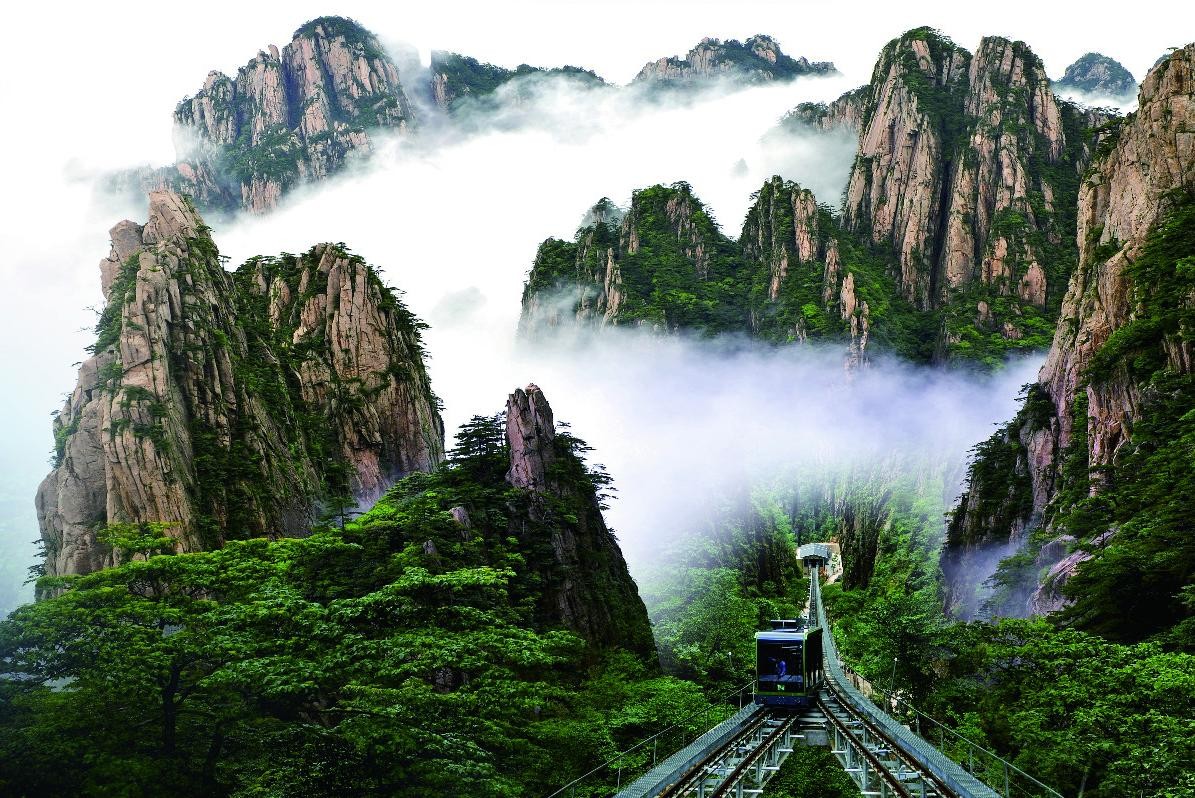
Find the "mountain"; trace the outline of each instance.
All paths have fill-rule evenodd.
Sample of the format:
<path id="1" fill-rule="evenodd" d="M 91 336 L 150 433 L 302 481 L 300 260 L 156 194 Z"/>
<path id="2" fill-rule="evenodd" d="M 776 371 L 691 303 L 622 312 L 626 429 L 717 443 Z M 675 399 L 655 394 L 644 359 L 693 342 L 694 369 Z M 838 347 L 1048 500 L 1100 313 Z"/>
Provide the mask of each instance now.
<path id="1" fill-rule="evenodd" d="M 661 58 L 646 64 L 631 82 L 661 87 L 681 88 L 694 86 L 721 77 L 728 77 L 745 83 L 762 83 L 779 80 L 788 80 L 807 75 L 825 75 L 837 73 L 831 62 L 811 62 L 803 57 L 795 59 L 783 53 L 775 39 L 762 34 L 753 36 L 742 42 L 733 39 L 724 41 L 714 38 L 703 38 L 683 59 L 675 56 Z"/>
<path id="2" fill-rule="evenodd" d="M 542 591 L 538 613 L 549 625 L 562 624 L 599 647 L 623 647 L 649 660 L 655 660 L 655 645 L 646 611 L 615 538 L 605 524 L 598 490 L 609 480 L 601 473 L 588 471 L 581 460 L 584 444 L 557 429 L 552 410 L 539 386 L 530 385 L 509 395 L 505 413 L 505 446 L 510 458 L 505 480 L 527 500 L 521 512 L 516 511 L 509 524 L 509 533 L 518 537 L 530 551 L 526 562 L 538 576 Z"/>
<path id="3" fill-rule="evenodd" d="M 1041 62 L 1024 43 L 985 37 L 973 55 L 932 30 L 921 27 L 887 44 L 877 63 L 862 116 L 860 144 L 843 205 L 843 226 L 877 245 L 892 249 L 900 294 L 921 310 L 943 309 L 943 326 L 936 344 L 939 360 L 999 358 L 1010 348 L 1042 348 L 1048 343 L 1066 282 L 1076 260 L 1073 212 L 1081 176 L 1091 155 L 1092 131 L 1103 119 L 1054 98 Z"/>
<path id="4" fill-rule="evenodd" d="M 663 332 L 696 331 L 706 335 L 739 333 L 778 343 L 820 340 L 843 343 L 849 363 L 862 363 L 875 348 L 925 362 L 931 359 L 938 315 L 918 310 L 900 295 L 883 254 L 842 227 L 838 218 L 798 184 L 773 176 L 754 196 L 737 241 L 724 235 L 687 183 L 636 190 L 625 214 L 606 198 L 591 208 L 572 242 L 552 238 L 541 244 L 524 288 L 520 335 L 545 339 L 566 330 L 612 326 L 640 326 Z"/>
<path id="5" fill-rule="evenodd" d="M 1195 437 L 1195 349 L 1192 345 L 1195 231 L 1195 141 L 1187 132 L 1195 120 L 1195 45 L 1188 45 L 1152 70 L 1141 85 L 1139 110 L 1125 119 L 1101 145 L 1097 160 L 1079 188 L 1077 230 L 1080 254 L 1047 359 L 1018 416 L 978 449 L 966 492 L 950 523 L 950 548 L 944 565 L 959 611 L 975 610 L 975 599 L 969 591 L 993 546 L 1017 552 L 1001 566 L 993 609 L 1013 615 L 1062 609 L 1070 621 L 1119 639 L 1136 640 L 1174 627 L 1189 640 L 1191 609 L 1183 597 L 1195 568 L 1189 497 L 1195 487 L 1190 448 Z"/>
<path id="6" fill-rule="evenodd" d="M 915 359 L 998 367 L 1011 351 L 1041 349 L 1049 343 L 1065 284 L 1077 259 L 1074 209 L 1080 181 L 1108 117 L 1055 99 L 1040 61 L 1024 43 L 985 37 L 974 56 L 931 29 L 920 28 L 890 42 L 879 55 L 871 83 L 828 104 L 797 107 L 780 128 L 857 129 L 860 141 L 840 214 L 821 209 L 809 192 L 772 180 L 756 195 L 733 255 L 734 243 L 709 224 L 709 214 L 687 189 L 657 187 L 636 193 L 618 231 L 583 225 L 574 246 L 554 239 L 541 246 L 524 295 L 524 317 L 542 314 L 549 324 L 560 324 L 561 304 L 536 300 L 534 295 L 564 279 L 582 287 L 574 313 L 581 320 L 600 318 L 602 323 L 647 323 L 667 330 L 690 325 L 708 332 L 748 332 L 772 340 L 804 340 L 809 337 L 849 338 L 856 358 L 877 335 L 884 348 Z M 639 249 L 645 235 L 654 242 Z M 851 263 L 840 269 L 846 251 Z"/>
<path id="7" fill-rule="evenodd" d="M 1071 91 L 1128 102 L 1135 98 L 1139 84 L 1131 73 L 1118 61 L 1098 53 L 1089 52 L 1067 67 L 1062 77 L 1054 85 L 1058 91 Z"/>
<path id="8" fill-rule="evenodd" d="M 46 551 L 46 575 L 84 574 L 120 560 L 120 537 L 149 535 L 184 552 L 214 548 L 233 538 L 303 534 L 326 512 L 374 502 L 398 477 L 436 467 L 443 455 L 443 428 L 424 366 L 419 322 L 381 281 L 374 269 L 341 245 L 319 244 L 304 254 L 254 258 L 229 274 L 201 217 L 187 199 L 169 192 L 151 193 L 147 223 L 121 222 L 112 229 L 112 251 L 99 265 L 106 302 L 89 358 L 80 366 L 78 383 L 54 421 L 55 468 L 37 490 L 37 514 Z"/>
<path id="9" fill-rule="evenodd" d="M 150 188 L 169 188 L 189 195 L 206 211 L 231 211 L 243 208 L 256 213 L 274 208 L 285 191 L 303 182 L 323 179 L 342 169 L 352 158 L 371 152 L 370 131 L 378 129 L 408 130 L 414 120 L 396 65 L 372 33 L 348 18 L 320 17 L 301 26 L 281 52 L 272 45 L 251 60 L 232 78 L 213 70 L 199 91 L 181 101 L 175 109 L 176 141 L 182 142 L 176 164 L 142 179 Z"/>
<path id="10" fill-rule="evenodd" d="M 604 80 L 590 70 L 572 66 L 553 68 L 543 68 L 522 64 L 513 70 L 479 61 L 471 57 L 444 51 L 433 51 L 431 55 L 430 80 L 432 99 L 440 109 L 450 110 L 467 98 L 477 99 L 490 95 L 500 87 L 514 80 L 536 76 L 553 77 L 566 77 L 586 86 L 606 85 Z"/>
<path id="11" fill-rule="evenodd" d="M 861 127 L 864 106 L 868 102 L 871 88 L 869 84 L 849 91 L 830 103 L 820 103 L 810 102 L 802 103 L 782 117 L 779 124 L 780 129 L 790 132 L 798 132 L 805 127 L 824 132 L 841 129 L 846 130 L 857 136 Z"/>
<path id="12" fill-rule="evenodd" d="M 531 385 L 508 396 L 505 413 L 472 419 L 456 437 L 457 444 L 435 470 L 414 472 L 391 487 L 365 514 L 314 527 L 302 537 L 229 540 L 217 549 L 184 553 L 144 550 L 120 564 L 76 577 L 0 623 L 0 791 L 7 795 L 75 795 L 107 790 L 142 794 L 146 774 L 153 774 L 154 795 L 236 795 L 259 790 L 320 795 L 377 794 L 468 795 L 546 794 L 641 740 L 645 729 L 673 728 L 679 711 L 685 736 L 700 734 L 713 705 L 696 685 L 660 675 L 649 618 L 615 540 L 602 519 L 602 496 L 609 478 L 585 461 L 586 445 L 557 423 L 542 391 Z M 469 767 L 459 768 L 462 749 L 468 751 Z M 312 768 L 321 774 L 312 793 Z"/>

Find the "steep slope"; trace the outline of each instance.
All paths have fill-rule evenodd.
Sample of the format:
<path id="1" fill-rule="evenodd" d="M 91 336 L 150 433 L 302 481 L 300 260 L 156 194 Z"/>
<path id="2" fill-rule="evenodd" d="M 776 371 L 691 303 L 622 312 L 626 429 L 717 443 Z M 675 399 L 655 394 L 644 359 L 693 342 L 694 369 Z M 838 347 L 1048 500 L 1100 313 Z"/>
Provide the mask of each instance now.
<path id="1" fill-rule="evenodd" d="M 1137 93 L 1138 83 L 1131 73 L 1118 61 L 1102 54 L 1089 52 L 1067 67 L 1063 75 L 1054 85 L 1057 90 L 1063 92 L 1070 91 L 1079 92 L 1086 95 L 1124 101 L 1132 100 Z"/>
<path id="2" fill-rule="evenodd" d="M 712 217 L 687 183 L 677 183 L 667 187 L 658 185 L 634 192 L 629 210 L 624 214 L 606 198 L 591 208 L 573 243 L 552 238 L 541 244 L 524 290 L 520 334 L 535 334 L 538 329 L 577 325 L 633 325 L 673 331 L 686 327 L 713 333 L 745 329 L 744 294 L 738 290 L 740 264 L 734 243 L 722 234 Z"/>
<path id="3" fill-rule="evenodd" d="M 858 135 L 862 122 L 863 113 L 869 102 L 871 87 L 870 84 L 848 91 L 830 103 L 805 102 L 799 105 L 783 117 L 778 125 L 782 131 L 797 132 L 805 128 L 817 130 L 823 132 L 842 129 Z"/>
<path id="4" fill-rule="evenodd" d="M 874 243 L 892 249 L 900 293 L 921 310 L 945 309 L 938 359 L 999 359 L 1007 349 L 1045 346 L 1074 257 L 1072 212 L 1080 176 L 1089 156 L 1089 129 L 1101 120 L 1055 100 L 1040 60 L 1022 43 L 994 37 L 983 38 L 974 56 L 930 29 L 921 28 L 889 43 L 879 56 L 862 116 L 860 141 L 843 208 L 844 226 Z"/>
<path id="5" fill-rule="evenodd" d="M 80 367 L 78 384 L 55 419 L 56 467 L 40 486 L 36 502 L 49 575 L 84 573 L 114 564 L 121 556 L 113 539 L 129 532 L 169 538 L 182 552 L 213 548 L 232 538 L 305 533 L 322 512 L 376 499 L 398 476 L 432 468 L 443 458 L 442 425 L 422 361 L 420 325 L 363 260 L 338 245 L 319 245 L 300 257 L 254 258 L 233 274 L 227 273 L 203 221 L 187 200 L 170 192 L 152 193 L 146 225 L 125 221 L 112 228 L 112 254 L 99 265 L 106 301 L 90 356 Z"/>
<path id="6" fill-rule="evenodd" d="M 714 709 L 698 685 L 660 676 L 649 619 L 614 538 L 600 517 L 604 474 L 584 462 L 585 445 L 555 425 L 543 393 L 532 385 L 509 396 L 508 412 L 465 424 L 444 464 L 396 482 L 368 512 L 300 538 L 234 540 L 213 551 L 154 554 L 82 576 L 0 622 L 0 789 L 6 795 L 146 794 L 144 774 L 153 774 L 152 795 L 233 795 L 268 790 L 293 795 L 543 795 L 601 764 L 612 750 L 626 750 L 644 735 L 695 714 L 683 729 L 690 736 L 704 731 L 703 710 Z"/>
<path id="7" fill-rule="evenodd" d="M 431 55 L 430 84 L 432 98 L 437 107 L 449 111 L 467 98 L 478 99 L 490 95 L 500 87 L 515 80 L 537 76 L 552 77 L 567 77 L 583 85 L 605 85 L 605 81 L 590 70 L 572 66 L 544 68 L 521 64 L 513 70 L 479 61 L 473 58 L 455 53 L 442 51 L 433 51 Z"/>
<path id="8" fill-rule="evenodd" d="M 883 257 L 840 225 L 829 209 L 818 204 L 813 194 L 794 183 L 774 176 L 755 194 L 737 243 L 723 235 L 689 185 L 657 186 L 635 192 L 625 214 L 605 198 L 592 208 L 572 242 L 552 238 L 542 243 L 524 288 L 520 335 L 544 338 L 569 328 L 637 325 L 668 332 L 741 333 L 779 343 L 821 339 L 846 343 L 850 363 L 866 360 L 869 345 L 925 361 L 932 351 L 933 317 L 917 311 L 899 295 Z"/>
<path id="9" fill-rule="evenodd" d="M 733 39 L 724 41 L 714 38 L 705 38 L 689 51 L 684 59 L 672 56 L 647 63 L 634 78 L 633 83 L 643 83 L 662 88 L 686 88 L 720 77 L 726 77 L 749 83 L 760 83 L 778 80 L 787 80 L 806 75 L 825 75 L 835 73 L 834 65 L 829 62 L 811 62 L 803 57 L 795 59 L 783 53 L 774 38 L 760 34 L 741 42 Z"/>
<path id="10" fill-rule="evenodd" d="M 1084 111 L 1054 98 L 1040 60 L 1023 43 L 985 37 L 974 56 L 930 29 L 921 28 L 890 42 L 880 54 L 870 84 L 843 95 L 832 104 L 799 106 L 783 120 L 775 134 L 804 130 L 859 130 L 858 149 L 839 218 L 809 196 L 770 180 L 749 212 L 739 241 L 742 262 L 729 270 L 718 295 L 707 286 L 628 284 L 619 249 L 601 244 L 602 231 L 587 225 L 578 233 L 577 244 L 552 240 L 541 248 L 524 297 L 525 316 L 546 313 L 553 325 L 570 312 L 570 303 L 537 301 L 534 295 L 563 280 L 582 287 L 571 311 L 583 321 L 595 316 L 605 323 L 644 319 L 674 296 L 695 308 L 687 317 L 706 332 L 747 331 L 773 341 L 847 337 L 855 360 L 871 341 L 916 360 L 1000 367 L 1010 352 L 1043 349 L 1048 345 L 1066 281 L 1077 259 L 1074 210 L 1080 178 L 1099 140 L 1112 124 L 1102 112 Z M 649 321 L 670 329 L 687 324 L 675 311 Z M 655 249 L 648 251 L 660 273 L 673 271 L 668 258 Z M 623 219 L 620 237 L 627 238 L 629 220 Z M 849 255 L 850 268 L 839 269 Z"/>
<path id="11" fill-rule="evenodd" d="M 607 481 L 603 473 L 588 471 L 579 455 L 584 453 L 584 444 L 556 429 L 553 412 L 542 391 L 534 384 L 510 394 L 505 411 L 505 442 L 510 464 L 504 479 L 524 496 L 523 518 L 513 517 L 509 529 L 531 551 L 541 556 L 528 556 L 529 564 L 538 571 L 542 589 L 537 612 L 548 624 L 561 624 L 600 647 L 620 646 L 654 661 L 655 647 L 646 610 L 613 533 L 606 527 L 597 490 Z"/>
<path id="12" fill-rule="evenodd" d="M 1140 107 L 1101 148 L 1101 156 L 1080 189 L 1078 216 L 1079 267 L 1072 277 L 1049 355 L 1022 413 L 982 448 L 971 470 L 969 488 L 952 520 L 948 572 L 956 589 L 956 604 L 967 607 L 977 559 L 993 543 L 1024 550 L 1001 571 L 1004 593 L 996 598 L 1005 613 L 1049 612 L 1074 599 L 1073 619 L 1124 638 L 1142 637 L 1190 616 L 1180 597 L 1195 570 L 1187 500 L 1192 482 L 1191 410 L 1195 405 L 1192 299 L 1195 281 L 1189 262 L 1195 249 L 1195 136 L 1195 45 L 1188 45 L 1152 70 L 1141 86 Z M 1050 569 L 1043 584 L 1036 581 L 1040 569 Z"/>
<path id="13" fill-rule="evenodd" d="M 174 112 L 178 140 L 186 143 L 175 166 L 157 174 L 150 182 L 188 193 L 205 209 L 265 211 L 275 206 L 284 192 L 302 182 L 323 179 L 343 168 L 350 158 L 371 151 L 369 130 L 376 128 L 407 129 L 414 119 L 395 64 L 371 32 L 343 17 L 322 17 L 302 25 L 281 52 L 272 45 L 239 70 L 235 78 L 211 71 L 197 93 L 181 101 Z"/>

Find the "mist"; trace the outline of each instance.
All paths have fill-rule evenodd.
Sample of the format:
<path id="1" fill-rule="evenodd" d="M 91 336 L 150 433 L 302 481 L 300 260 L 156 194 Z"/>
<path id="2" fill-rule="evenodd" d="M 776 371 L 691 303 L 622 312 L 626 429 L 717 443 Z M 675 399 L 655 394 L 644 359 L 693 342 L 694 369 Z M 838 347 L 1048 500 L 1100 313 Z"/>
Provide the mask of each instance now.
<path id="1" fill-rule="evenodd" d="M 557 345 L 515 341 L 522 285 L 539 243 L 548 236 L 570 239 L 593 203 L 604 195 L 625 207 L 633 189 L 685 179 L 729 234 L 736 237 L 754 192 L 774 173 L 796 181 L 836 205 L 854 156 L 854 143 L 848 135 L 766 136 L 783 113 L 801 101 L 831 99 L 858 82 L 850 76 L 734 91 L 718 85 L 696 96 L 648 103 L 634 89 L 585 89 L 566 79 L 545 79 L 507 103 L 501 95 L 433 145 L 400 137 L 381 140 L 376 157 L 356 172 L 291 196 L 277 212 L 261 219 L 242 219 L 215 232 L 217 243 L 235 264 L 255 254 L 302 249 L 325 238 L 344 242 L 381 269 L 387 281 L 404 291 L 410 308 L 432 326 L 426 334 L 433 388 L 444 401 L 446 426 L 450 432 L 472 415 L 497 412 L 510 391 L 533 381 L 543 389 L 558 416 L 594 447 L 593 459 L 607 465 L 619 491 L 608 514 L 635 574 L 648 567 L 661 542 L 675 540 L 704 524 L 712 502 L 794 467 L 836 469 L 897 454 L 929 460 L 960 475 L 969 449 L 1015 412 L 1019 387 L 1033 378 L 1036 360 L 1017 361 L 994 377 L 949 373 L 880 359 L 861 372 L 847 372 L 840 346 L 772 347 L 741 339 L 706 340 L 611 328 Z"/>
<path id="2" fill-rule="evenodd" d="M 430 369 L 450 430 L 473 413 L 493 413 L 513 388 L 535 380 L 615 476 L 621 493 L 610 514 L 632 556 L 665 520 L 678 529 L 687 524 L 677 509 L 684 485 L 699 479 L 729 485 L 796 451 L 857 449 L 873 432 L 897 447 L 905 443 L 888 435 L 893 424 L 924 425 L 934 401 L 956 414 L 953 438 L 932 437 L 955 458 L 1007 417 L 1027 363 L 989 381 L 926 374 L 884 363 L 847 382 L 837 353 L 810 348 L 776 351 L 745 344 L 712 352 L 696 342 L 618 336 L 576 353 L 517 350 L 513 342 L 522 280 L 543 237 L 571 237 L 585 210 L 602 195 L 624 205 L 635 188 L 686 179 L 730 235 L 736 235 L 751 195 L 772 173 L 796 180 L 830 205 L 837 204 L 854 147 L 847 137 L 791 138 L 778 145 L 760 143 L 784 112 L 803 101 L 828 101 L 867 80 L 878 48 L 904 30 L 928 22 L 970 48 L 987 32 L 1026 38 L 1055 73 L 1087 49 L 1099 49 L 1120 57 L 1137 75 L 1171 43 L 1143 11 L 1122 22 L 1110 40 L 1106 23 L 1027 3 L 1009 10 L 996 31 L 989 16 L 947 3 L 918 8 L 879 7 L 859 16 L 836 6 L 795 7 L 766 1 L 719 5 L 636 3 L 637 25 L 606 6 L 530 3 L 386 7 L 338 0 L 296 0 L 286 10 L 211 2 L 180 31 L 168 8 L 133 1 L 121 15 L 99 6 L 78 6 L 64 26 L 57 6 L 23 6 L 11 15 L 18 30 L 53 31 L 54 57 L 46 57 L 44 36 L 17 37 L 6 51 L 0 91 L 13 114 L 29 121 L 0 128 L 0 150 L 9 191 L 1 193 L 0 326 L 0 426 L 0 614 L 33 592 L 19 584 L 35 555 L 34 491 L 49 468 L 51 414 L 72 387 L 101 300 L 96 262 L 108 253 L 108 229 L 120 219 L 144 220 L 147 203 L 96 193 L 96 184 L 114 171 L 173 161 L 170 110 L 215 67 L 231 74 L 260 47 L 285 43 L 296 26 L 322 13 L 348 14 L 389 42 L 413 41 L 425 56 L 432 47 L 454 50 L 507 66 L 577 64 L 621 84 L 647 60 L 684 52 L 704 35 L 744 38 L 760 31 L 776 35 L 787 53 L 835 61 L 845 76 L 734 92 L 712 91 L 685 103 L 640 105 L 631 92 L 601 91 L 591 96 L 563 84 L 537 85 L 532 102 L 491 108 L 493 127 L 456 128 L 437 140 L 381 140 L 376 157 L 355 173 L 291 196 L 273 215 L 213 223 L 215 241 L 236 265 L 252 254 L 302 251 L 321 240 L 343 241 L 379 268 L 429 324 Z M 902 391 L 903 416 L 876 402 L 886 379 Z M 840 433 L 811 443 L 796 432 L 821 425 Z M 774 440 L 792 425 L 786 448 L 749 438 L 762 429 Z M 47 85 L 64 86 L 70 101 L 53 100 Z"/>

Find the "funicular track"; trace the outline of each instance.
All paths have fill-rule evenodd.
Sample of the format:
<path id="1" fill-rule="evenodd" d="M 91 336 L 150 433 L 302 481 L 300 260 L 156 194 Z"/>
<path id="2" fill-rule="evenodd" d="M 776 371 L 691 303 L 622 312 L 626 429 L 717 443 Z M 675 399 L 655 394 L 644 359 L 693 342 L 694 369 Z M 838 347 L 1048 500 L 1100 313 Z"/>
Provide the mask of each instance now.
<path id="1" fill-rule="evenodd" d="M 825 680 L 814 707 L 788 712 L 749 705 L 672 756 L 618 794 L 619 798 L 709 798 L 755 796 L 764 794 L 766 783 L 795 745 L 806 743 L 810 734 L 826 741 L 863 796 L 906 798 L 1000 798 L 1000 794 L 883 711 L 855 687 L 842 669 L 822 604 L 817 571 L 812 572 L 808 614 L 823 630 Z"/>

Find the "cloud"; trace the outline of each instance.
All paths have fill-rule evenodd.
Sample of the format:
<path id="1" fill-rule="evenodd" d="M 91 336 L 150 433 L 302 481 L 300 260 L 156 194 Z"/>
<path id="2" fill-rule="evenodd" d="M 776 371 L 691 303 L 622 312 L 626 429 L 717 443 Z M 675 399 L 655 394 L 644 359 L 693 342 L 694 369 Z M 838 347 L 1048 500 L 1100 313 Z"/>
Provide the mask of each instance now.
<path id="1" fill-rule="evenodd" d="M 738 339 L 716 341 L 661 336 L 638 330 L 607 329 L 596 335 L 583 335 L 564 346 L 529 345 L 516 353 L 514 362 L 543 388 L 559 418 L 566 419 L 595 449 L 595 456 L 609 468 L 620 491 L 609 516 L 633 565 L 645 565 L 661 544 L 703 526 L 718 499 L 787 473 L 822 475 L 828 483 L 847 473 L 872 477 L 888 469 L 914 466 L 947 476 L 945 502 L 956 495 L 968 450 L 1015 413 L 1019 387 L 1032 379 L 1041 361 L 1037 358 L 1020 359 L 992 377 L 914 366 L 883 358 L 862 371 L 845 371 L 843 348 L 829 345 L 776 348 Z"/>

